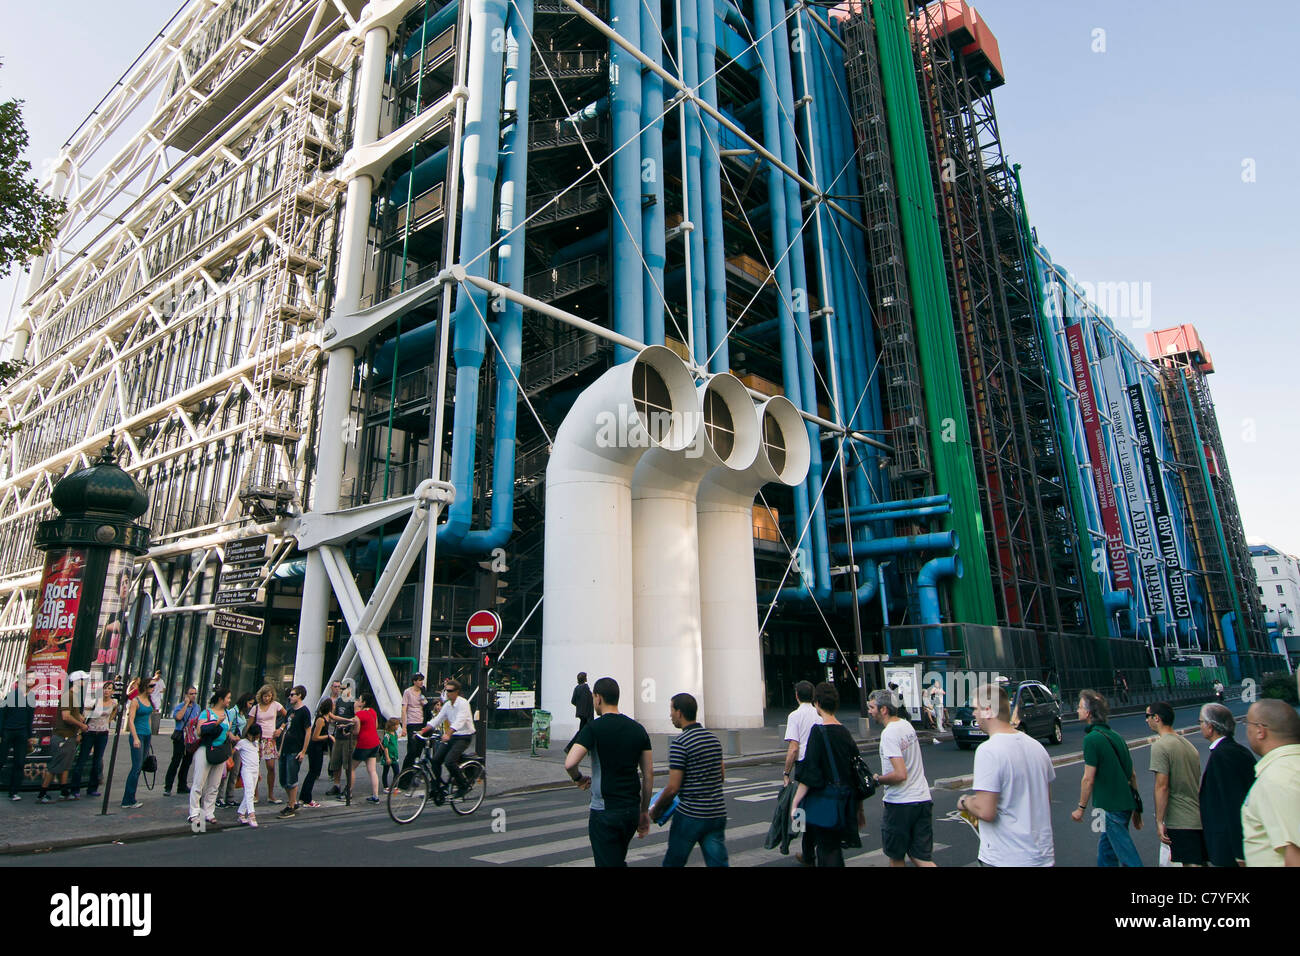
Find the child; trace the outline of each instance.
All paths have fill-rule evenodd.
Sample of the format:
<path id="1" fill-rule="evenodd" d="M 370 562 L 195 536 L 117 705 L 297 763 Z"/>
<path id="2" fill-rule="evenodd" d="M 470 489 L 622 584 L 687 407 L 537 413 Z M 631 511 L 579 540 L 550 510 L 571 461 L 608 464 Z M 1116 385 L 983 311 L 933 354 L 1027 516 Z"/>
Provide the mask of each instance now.
<path id="1" fill-rule="evenodd" d="M 390 791 L 389 776 L 391 770 L 395 784 L 398 770 L 398 734 L 401 724 L 399 718 L 391 718 L 387 720 L 380 750 L 383 763 L 383 786 L 385 794 Z"/>
<path id="2" fill-rule="evenodd" d="M 236 746 L 240 759 L 238 764 L 242 776 L 243 796 L 238 815 L 239 822 L 254 828 L 258 826 L 255 816 L 254 803 L 260 772 L 259 744 L 262 733 L 261 725 L 255 720 L 249 720 L 242 737 Z"/>

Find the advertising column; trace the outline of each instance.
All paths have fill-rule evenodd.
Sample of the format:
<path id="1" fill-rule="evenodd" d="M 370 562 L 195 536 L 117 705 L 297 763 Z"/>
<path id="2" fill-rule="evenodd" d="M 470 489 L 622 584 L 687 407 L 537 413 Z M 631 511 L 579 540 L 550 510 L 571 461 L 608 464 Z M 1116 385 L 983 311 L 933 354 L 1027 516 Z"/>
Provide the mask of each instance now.
<path id="1" fill-rule="evenodd" d="M 57 708 L 63 707 L 100 706 L 102 683 L 124 674 L 130 655 L 127 615 L 133 588 L 131 570 L 134 556 L 147 553 L 149 530 L 133 521 L 148 509 L 148 497 L 143 487 L 117 465 L 111 442 L 93 466 L 68 475 L 55 485 L 50 498 L 59 516 L 39 523 L 33 545 L 45 553 L 44 569 L 34 608 L 25 671 L 33 680 L 34 734 L 38 740 L 26 771 L 30 776 L 47 761 Z M 88 671 L 83 700 L 71 700 L 68 672 Z"/>

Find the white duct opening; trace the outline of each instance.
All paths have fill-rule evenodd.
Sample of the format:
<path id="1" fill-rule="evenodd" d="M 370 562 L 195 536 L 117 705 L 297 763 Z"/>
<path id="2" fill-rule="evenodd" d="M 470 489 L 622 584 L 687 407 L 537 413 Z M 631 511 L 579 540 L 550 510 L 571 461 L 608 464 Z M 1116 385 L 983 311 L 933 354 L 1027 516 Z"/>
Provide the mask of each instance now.
<path id="1" fill-rule="evenodd" d="M 673 352 L 661 346 L 649 346 L 630 361 L 611 368 L 580 395 L 557 432 L 546 474 L 546 506 L 542 665 L 542 707 L 553 714 L 553 734 L 558 740 L 571 736 L 577 726 L 570 700 L 576 674 L 585 670 L 592 682 L 607 675 L 620 682 L 620 709 L 630 712 L 637 692 L 633 685 L 632 540 L 631 478 L 642 455 L 653 448 L 680 452 L 693 443 L 699 420 L 695 383 L 689 370 Z"/>
<path id="2" fill-rule="evenodd" d="M 742 472 L 721 466 L 710 471 L 700 482 L 697 501 L 704 719 L 706 726 L 733 729 L 762 726 L 765 700 L 758 619 L 753 540 L 753 512 L 755 497 L 762 485 L 775 481 L 793 487 L 804 480 L 809 466 L 810 447 L 806 428 L 797 409 L 787 398 L 773 397 L 756 409 L 762 441 L 755 462 Z"/>
<path id="3" fill-rule="evenodd" d="M 752 467 L 760 452 L 759 420 L 746 387 L 735 377 L 724 372 L 699 385 L 696 410 L 701 422 L 692 445 L 684 450 L 651 449 L 642 456 L 632 479 L 632 523 L 634 647 L 634 695 L 626 692 L 619 709 L 634 716 L 652 733 L 673 733 L 669 712 L 671 696 L 683 692 L 692 694 L 704 706 L 704 666 L 702 656 L 700 597 L 700 566 L 697 539 L 697 494 L 701 480 L 714 468 L 742 472 Z"/>

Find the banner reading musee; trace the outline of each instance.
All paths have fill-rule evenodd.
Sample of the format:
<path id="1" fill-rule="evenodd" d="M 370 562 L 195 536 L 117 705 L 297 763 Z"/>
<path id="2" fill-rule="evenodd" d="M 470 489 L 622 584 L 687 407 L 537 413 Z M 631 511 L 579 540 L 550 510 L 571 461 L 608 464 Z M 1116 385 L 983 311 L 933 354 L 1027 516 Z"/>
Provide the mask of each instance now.
<path id="1" fill-rule="evenodd" d="M 1147 487 L 1151 496 L 1157 543 L 1164 566 L 1174 614 L 1179 619 L 1190 619 L 1191 613 L 1186 581 L 1174 531 L 1173 520 L 1169 512 L 1167 496 L 1153 442 L 1150 421 L 1144 395 L 1140 385 L 1128 386 L 1130 411 Z"/>
<path id="2" fill-rule="evenodd" d="M 1095 392 L 1087 359 L 1082 326 L 1075 324 L 1065 329 L 1073 378 L 1079 398 L 1080 409 L 1103 528 L 1107 541 L 1107 552 L 1113 590 L 1133 589 L 1133 584 L 1121 529 L 1115 493 L 1110 471 L 1109 461 L 1097 411 Z"/>
<path id="3" fill-rule="evenodd" d="M 81 549 L 66 548 L 47 551 L 44 572 L 33 613 L 33 622 L 27 658 L 27 673 L 35 678 L 33 735 L 39 739 L 38 746 L 46 746 L 52 732 L 55 714 L 66 679 L 67 665 L 83 591 L 86 553 Z"/>

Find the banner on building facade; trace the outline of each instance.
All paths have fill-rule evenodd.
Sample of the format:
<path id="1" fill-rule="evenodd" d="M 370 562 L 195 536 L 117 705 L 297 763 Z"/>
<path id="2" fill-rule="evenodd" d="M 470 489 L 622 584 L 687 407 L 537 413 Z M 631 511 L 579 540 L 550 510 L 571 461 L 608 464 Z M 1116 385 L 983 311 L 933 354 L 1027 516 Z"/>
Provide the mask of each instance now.
<path id="1" fill-rule="evenodd" d="M 1120 378 L 1118 356 L 1113 354 L 1100 362 L 1106 399 L 1114 433 L 1117 461 L 1138 555 L 1139 572 L 1142 582 L 1148 613 L 1153 617 L 1166 615 L 1166 606 L 1160 564 L 1157 554 L 1154 530 L 1128 432 L 1126 410 L 1128 405 L 1126 388 Z"/>
<path id="2" fill-rule="evenodd" d="M 1186 580 L 1178 549 L 1173 519 L 1170 513 L 1163 478 L 1154 445 L 1150 418 L 1141 385 L 1133 385 L 1128 388 L 1129 407 L 1146 484 L 1150 493 L 1158 547 L 1164 567 L 1174 616 L 1179 619 L 1190 619 L 1191 611 Z"/>
<path id="3" fill-rule="evenodd" d="M 1073 379 L 1079 399 L 1080 410 L 1100 514 L 1107 543 L 1107 554 L 1111 575 L 1111 582 L 1113 590 L 1134 589 L 1120 523 L 1115 491 L 1111 476 L 1108 457 L 1096 404 L 1096 400 L 1081 325 L 1075 324 L 1065 329 Z"/>

